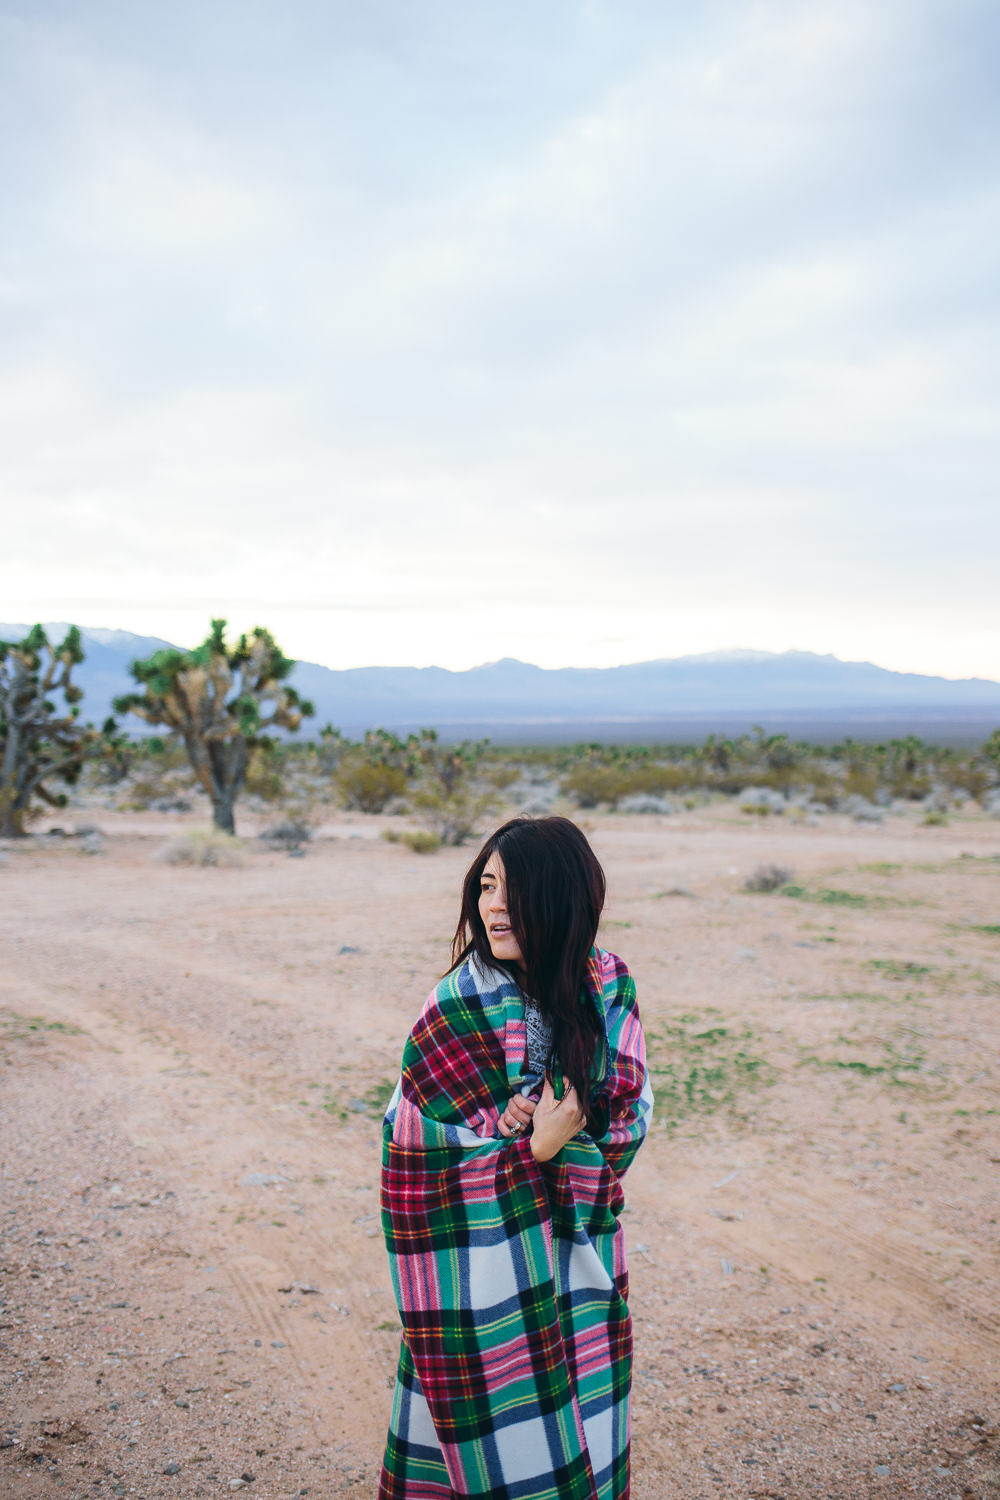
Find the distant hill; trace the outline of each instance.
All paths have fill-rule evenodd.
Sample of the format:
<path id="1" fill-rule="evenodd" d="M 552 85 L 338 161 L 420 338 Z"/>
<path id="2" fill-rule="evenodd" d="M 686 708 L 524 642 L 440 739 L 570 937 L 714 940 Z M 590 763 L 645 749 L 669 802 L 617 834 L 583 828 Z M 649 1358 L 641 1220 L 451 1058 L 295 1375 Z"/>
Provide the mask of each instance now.
<path id="1" fill-rule="evenodd" d="M 758 723 L 822 742 L 850 733 L 863 739 L 910 732 L 941 741 L 976 742 L 1000 724 L 1000 683 L 980 678 L 957 680 L 887 670 L 866 662 L 844 662 L 834 656 L 794 651 L 775 653 L 741 650 L 677 657 L 608 668 L 544 669 L 509 658 L 464 671 L 407 667 L 370 667 L 339 671 L 300 661 L 293 684 L 316 705 L 316 728 L 330 721 L 352 736 L 376 724 L 399 731 L 434 725 L 447 737 L 487 735 L 498 741 L 605 739 L 656 741 L 700 738 L 713 730 L 736 733 Z M 96 723 L 109 713 L 112 698 L 129 688 L 128 663 L 169 643 L 120 631 L 85 629 L 83 633 L 87 657 L 77 677 L 86 694 L 83 713 Z M 0 625 L 0 638 L 18 638 L 26 627 Z M 58 639 L 66 626 L 52 624 L 49 637 Z"/>

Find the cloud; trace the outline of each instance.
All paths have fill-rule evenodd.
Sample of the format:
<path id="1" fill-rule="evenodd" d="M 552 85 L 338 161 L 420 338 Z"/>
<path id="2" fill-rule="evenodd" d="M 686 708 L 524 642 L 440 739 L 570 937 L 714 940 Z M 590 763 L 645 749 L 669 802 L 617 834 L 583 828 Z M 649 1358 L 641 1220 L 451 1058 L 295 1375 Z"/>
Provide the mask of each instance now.
<path id="1" fill-rule="evenodd" d="M 360 651 L 469 663 L 469 651 L 569 661 L 620 646 L 638 656 L 732 644 L 883 650 L 983 672 L 996 643 L 983 629 L 1000 529 L 988 477 L 996 470 L 997 103 L 985 59 L 1000 27 L 983 3 L 719 2 L 682 16 L 669 6 L 514 2 L 498 16 L 467 5 L 177 5 L 140 26 L 117 0 L 91 0 L 82 8 L 8 6 L 0 25 L 2 121 L 15 148 L 0 180 L 10 210 L 0 235 L 0 482 L 10 502 L 5 538 L 17 598 L 92 601 L 87 613 L 173 608 L 191 622 L 213 597 L 337 637 L 352 608 Z M 484 603 L 505 622 L 503 641 L 468 619 Z M 38 516 L 60 543 L 54 558 L 39 545 Z M 403 610 L 385 632 L 370 621 Z"/>

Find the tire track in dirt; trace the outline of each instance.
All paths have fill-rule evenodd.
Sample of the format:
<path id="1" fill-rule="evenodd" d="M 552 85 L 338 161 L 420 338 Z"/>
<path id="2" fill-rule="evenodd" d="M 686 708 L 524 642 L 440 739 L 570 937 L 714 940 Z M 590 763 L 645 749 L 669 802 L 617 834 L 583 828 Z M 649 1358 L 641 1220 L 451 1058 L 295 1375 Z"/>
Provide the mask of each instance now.
<path id="1" fill-rule="evenodd" d="M 700 1240 L 735 1266 L 767 1266 L 768 1276 L 831 1298 L 849 1299 L 868 1326 L 885 1330 L 901 1317 L 923 1343 L 955 1365 L 995 1370 L 1000 1337 L 1000 1267 L 983 1265 L 983 1252 L 936 1225 L 896 1214 L 895 1225 L 886 1227 L 882 1206 L 856 1192 L 848 1196 L 832 1182 L 825 1191 L 746 1184 L 728 1200 L 715 1200 L 712 1185 L 702 1176 L 664 1182 L 658 1187 L 645 1178 L 641 1198 L 642 1217 L 662 1221 L 665 1209 L 689 1243 Z M 970 1247 L 978 1264 L 975 1274 L 957 1276 L 963 1259 L 970 1259 Z M 956 1279 L 941 1284 L 942 1266 L 956 1267 Z"/>

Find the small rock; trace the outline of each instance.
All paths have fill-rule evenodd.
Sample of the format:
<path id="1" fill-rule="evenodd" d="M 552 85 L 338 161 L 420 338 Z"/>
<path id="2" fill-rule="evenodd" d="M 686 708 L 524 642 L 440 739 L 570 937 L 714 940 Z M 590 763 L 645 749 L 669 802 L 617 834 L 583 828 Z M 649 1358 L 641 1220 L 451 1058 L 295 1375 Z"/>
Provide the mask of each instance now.
<path id="1" fill-rule="evenodd" d="M 247 1484 L 255 1482 L 255 1475 L 249 1471 L 244 1471 L 241 1476 L 241 1479 Z"/>
<path id="2" fill-rule="evenodd" d="M 232 1491 L 240 1490 L 245 1487 L 245 1482 L 240 1478 L 229 1481 L 229 1489 Z"/>
<path id="3" fill-rule="evenodd" d="M 355 946 L 345 944 L 339 948 L 338 953 L 341 955 L 357 953 L 360 950 Z"/>
<path id="4" fill-rule="evenodd" d="M 162 1471 L 164 1475 L 173 1476 L 179 1473 L 181 1469 L 180 1463 L 172 1461 L 167 1463 Z"/>
<path id="5" fill-rule="evenodd" d="M 189 1409 L 189 1403 L 185 1400 L 181 1398 L 177 1398 L 174 1402 L 175 1407 L 186 1410 Z"/>
<path id="6" fill-rule="evenodd" d="M 245 1186 L 264 1186 L 284 1183 L 290 1179 L 280 1174 L 261 1172 L 252 1172 L 245 1175 L 241 1182 Z"/>
<path id="7" fill-rule="evenodd" d="M 368 1106 L 366 1100 L 359 1098 L 355 1098 L 349 1101 L 348 1108 L 352 1111 L 362 1113 L 367 1112 Z"/>
<path id="8" fill-rule="evenodd" d="M 876 1465 L 874 1471 L 877 1476 L 883 1477 L 889 1475 L 891 1471 L 889 1465 L 882 1464 Z"/>
<path id="9" fill-rule="evenodd" d="M 906 1387 L 904 1383 L 900 1382 L 894 1382 L 886 1389 L 892 1393 L 901 1393 L 905 1391 Z"/>
<path id="10" fill-rule="evenodd" d="M 278 1340 L 271 1340 L 271 1348 L 282 1348 L 286 1347 L 285 1342 Z"/>

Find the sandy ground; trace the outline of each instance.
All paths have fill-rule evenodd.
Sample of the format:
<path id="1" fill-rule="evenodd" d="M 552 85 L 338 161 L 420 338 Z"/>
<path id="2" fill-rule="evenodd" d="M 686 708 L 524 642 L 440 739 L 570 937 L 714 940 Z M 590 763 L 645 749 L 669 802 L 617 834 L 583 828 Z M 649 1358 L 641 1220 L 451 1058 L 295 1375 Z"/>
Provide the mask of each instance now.
<path id="1" fill-rule="evenodd" d="M 345 818 L 323 829 L 303 859 L 252 847 L 242 869 L 177 869 L 152 857 L 183 818 L 103 813 L 104 852 L 86 856 L 76 840 L 31 840 L 0 855 L 3 1150 L 2 1495 L 190 1497 L 246 1490 L 259 1497 L 374 1497 L 399 1336 L 377 1217 L 378 1120 L 406 1031 L 446 960 L 467 849 L 422 857 L 378 839 L 380 819 Z M 1000 946 L 1000 925 L 1000 822 L 970 816 L 933 829 L 901 817 L 871 827 L 832 817 L 813 827 L 750 820 L 722 807 L 666 819 L 591 817 L 586 823 L 609 872 L 611 896 L 602 942 L 625 956 L 636 975 L 661 1109 L 629 1180 L 628 1232 L 635 1323 L 634 1494 L 642 1500 L 742 1497 L 1000 1497 L 1000 1275 L 998 1269 Z M 745 876 L 770 859 L 793 868 L 801 896 L 745 894 Z"/>

